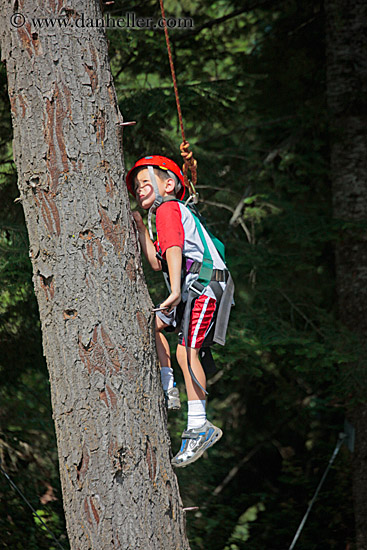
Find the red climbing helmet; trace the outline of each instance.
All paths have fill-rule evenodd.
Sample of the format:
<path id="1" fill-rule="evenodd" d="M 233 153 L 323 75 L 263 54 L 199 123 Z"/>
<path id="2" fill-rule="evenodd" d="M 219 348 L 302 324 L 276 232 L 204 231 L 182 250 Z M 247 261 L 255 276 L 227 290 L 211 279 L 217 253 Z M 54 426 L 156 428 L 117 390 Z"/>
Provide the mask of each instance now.
<path id="1" fill-rule="evenodd" d="M 176 196 L 179 200 L 182 200 L 185 194 L 185 188 L 183 174 L 179 166 L 172 160 L 166 157 L 158 155 L 144 157 L 136 161 L 134 165 L 128 172 L 126 176 L 126 183 L 129 191 L 135 198 L 134 183 L 134 173 L 137 168 L 148 166 L 152 166 L 164 170 L 170 171 L 177 176 L 178 180 L 181 185 L 180 189 L 177 191 Z"/>

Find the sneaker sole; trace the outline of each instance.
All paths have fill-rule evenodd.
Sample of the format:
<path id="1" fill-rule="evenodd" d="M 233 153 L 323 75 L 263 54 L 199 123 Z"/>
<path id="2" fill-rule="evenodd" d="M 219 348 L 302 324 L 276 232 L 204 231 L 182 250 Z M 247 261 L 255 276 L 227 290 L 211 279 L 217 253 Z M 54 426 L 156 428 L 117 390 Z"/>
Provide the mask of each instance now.
<path id="1" fill-rule="evenodd" d="M 219 441 L 223 434 L 222 430 L 218 428 L 217 427 L 214 433 L 213 433 L 211 437 L 206 444 L 202 448 L 199 452 L 189 459 L 183 462 L 179 463 L 177 463 L 171 462 L 173 466 L 178 467 L 176 468 L 181 468 L 185 467 L 199 459 L 205 451 L 211 447 L 217 442 Z"/>
<path id="2" fill-rule="evenodd" d="M 177 405 L 168 406 L 167 409 L 170 410 L 180 410 L 181 408 L 181 404 Z"/>

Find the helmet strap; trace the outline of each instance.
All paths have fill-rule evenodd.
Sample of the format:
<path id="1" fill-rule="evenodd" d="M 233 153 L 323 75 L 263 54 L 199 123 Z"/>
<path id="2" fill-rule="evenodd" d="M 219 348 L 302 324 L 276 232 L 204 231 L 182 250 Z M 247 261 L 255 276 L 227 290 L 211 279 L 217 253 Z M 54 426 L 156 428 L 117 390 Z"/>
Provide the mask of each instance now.
<path id="1" fill-rule="evenodd" d="M 154 202 L 150 208 L 148 214 L 148 224 L 149 234 L 152 241 L 154 241 L 152 226 L 152 216 L 155 212 L 159 205 L 163 203 L 163 198 L 160 194 L 153 166 L 149 165 L 148 170 L 150 178 L 153 188 L 155 196 Z"/>
<path id="2" fill-rule="evenodd" d="M 148 216 L 148 227 L 150 239 L 154 242 L 154 237 L 152 227 L 152 220 L 153 210 L 153 206 L 149 209 Z"/>
<path id="3" fill-rule="evenodd" d="M 154 213 L 157 207 L 163 202 L 163 198 L 160 194 L 153 166 L 149 165 L 148 170 L 151 181 L 155 195 L 155 199 L 153 204 L 150 210 L 152 210 L 152 213 Z"/>

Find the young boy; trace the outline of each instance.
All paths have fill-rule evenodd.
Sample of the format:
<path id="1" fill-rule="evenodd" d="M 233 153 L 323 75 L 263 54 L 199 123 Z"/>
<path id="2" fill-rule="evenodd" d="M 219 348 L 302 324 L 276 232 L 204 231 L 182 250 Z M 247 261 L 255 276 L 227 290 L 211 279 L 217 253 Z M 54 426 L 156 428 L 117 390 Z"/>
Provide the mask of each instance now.
<path id="1" fill-rule="evenodd" d="M 200 226 L 213 262 L 213 283 L 206 286 L 198 285 L 197 281 L 204 253 L 204 245 L 193 216 L 189 209 L 177 200 L 183 198 L 185 191 L 183 176 L 179 166 L 170 159 L 160 156 L 153 156 L 139 159 L 128 173 L 126 179 L 127 187 L 142 208 L 156 214 L 156 226 L 158 241 L 154 244 L 139 212 L 133 213 L 142 250 L 154 271 L 168 268 L 170 294 L 157 309 L 155 324 L 157 352 L 161 367 L 161 377 L 168 407 L 175 409 L 180 408 L 179 395 L 174 383 L 173 371 L 171 365 L 169 345 L 162 331 L 179 327 L 181 322 L 179 312 L 186 306 L 184 317 L 176 353 L 177 359 L 183 373 L 188 399 L 188 420 L 187 429 L 183 432 L 181 449 L 173 459 L 172 464 L 177 467 L 183 467 L 195 461 L 222 436 L 222 431 L 206 419 L 206 377 L 199 358 L 199 353 L 209 333 L 213 331 L 220 296 L 223 292 L 229 274 L 223 261 L 205 229 Z M 192 284 L 196 287 L 194 292 Z"/>

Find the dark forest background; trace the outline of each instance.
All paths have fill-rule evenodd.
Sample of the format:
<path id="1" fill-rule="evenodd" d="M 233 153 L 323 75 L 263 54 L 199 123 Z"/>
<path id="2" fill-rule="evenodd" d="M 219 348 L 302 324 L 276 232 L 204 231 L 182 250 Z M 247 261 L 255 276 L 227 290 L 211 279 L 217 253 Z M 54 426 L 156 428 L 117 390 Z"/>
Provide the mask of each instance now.
<path id="1" fill-rule="evenodd" d="M 214 348 L 218 371 L 209 381 L 208 415 L 225 433 L 220 443 L 195 464 L 177 473 L 184 505 L 200 507 L 186 516 L 191 550 L 283 550 L 288 548 L 334 449 L 350 403 L 357 398 L 361 374 L 347 368 L 360 353 L 355 336 L 340 325 L 336 303 L 334 246 L 344 231 L 344 221 L 333 218 L 329 160 L 330 126 L 326 98 L 325 16 L 323 4 L 315 0 L 245 1 L 171 0 L 166 3 L 167 16 L 193 18 L 194 28 L 170 30 L 187 137 L 198 161 L 199 207 L 211 230 L 226 242 L 228 263 L 236 284 L 236 305 L 233 309 L 226 348 Z M 41 517 L 68 549 L 62 506 L 47 371 L 42 353 L 39 317 L 33 290 L 26 232 L 21 203 L 17 202 L 16 171 L 12 158 L 11 125 L 5 69 L 0 70 L 0 252 L 0 464 L 24 492 Z M 108 31 L 111 63 L 122 115 L 138 124 L 124 129 L 125 167 L 145 154 L 164 154 L 179 161 L 180 134 L 163 30 L 116 29 Z M 297 544 L 298 550 L 355 549 L 350 451 L 343 445 Z M 4 477 L 0 474 L 0 548 L 36 550 L 57 548 L 51 538 Z M 135 5 L 118 0 L 104 9 L 113 17 L 123 17 L 128 11 L 144 17 L 159 18 L 159 3 L 148 0 Z M 177 450 L 186 419 L 184 411 L 168 416 L 173 450 Z M 166 294 L 160 274 L 144 270 L 155 303 Z M 182 376 L 176 366 L 177 379 L 184 400 Z"/>

